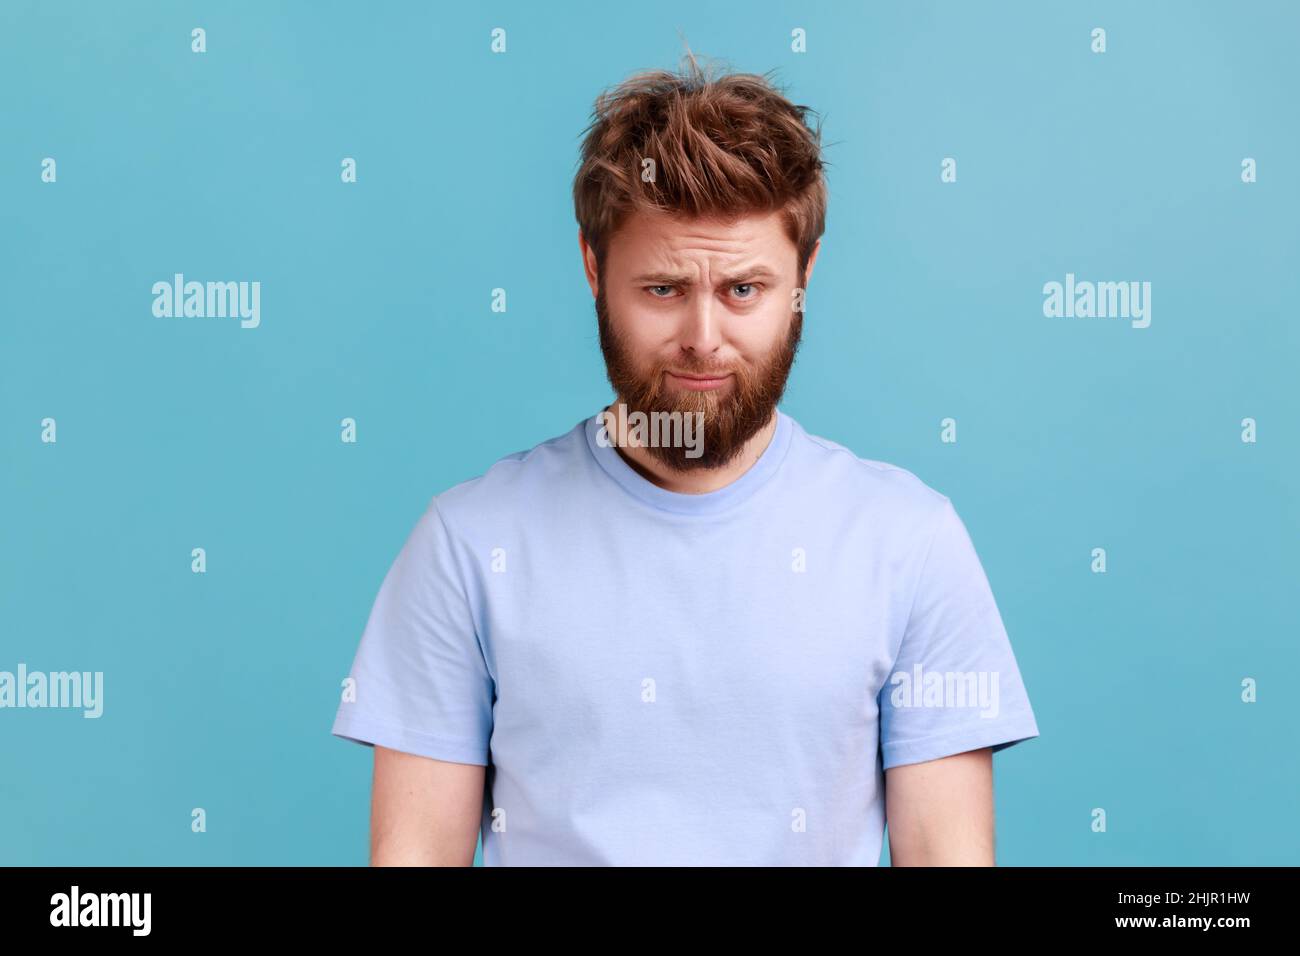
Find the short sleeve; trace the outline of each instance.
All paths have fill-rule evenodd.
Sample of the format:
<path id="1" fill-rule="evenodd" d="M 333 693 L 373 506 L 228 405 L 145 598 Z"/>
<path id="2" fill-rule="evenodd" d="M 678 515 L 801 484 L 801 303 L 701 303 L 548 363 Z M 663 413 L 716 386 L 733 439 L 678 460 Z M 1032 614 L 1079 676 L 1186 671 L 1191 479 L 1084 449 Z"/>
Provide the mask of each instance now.
<path id="1" fill-rule="evenodd" d="M 882 769 L 931 760 L 989 746 L 994 752 L 1039 735 L 1035 719 L 995 598 L 966 528 L 948 497 L 943 500 L 914 592 L 914 598 L 896 660 L 878 695 Z"/>
<path id="2" fill-rule="evenodd" d="M 341 738 L 452 762 L 487 765 L 495 689 L 472 620 L 466 593 L 454 559 L 452 543 L 435 498 L 409 535 L 383 581 L 364 630 L 351 669 L 355 700 L 344 693 L 331 732 Z"/>

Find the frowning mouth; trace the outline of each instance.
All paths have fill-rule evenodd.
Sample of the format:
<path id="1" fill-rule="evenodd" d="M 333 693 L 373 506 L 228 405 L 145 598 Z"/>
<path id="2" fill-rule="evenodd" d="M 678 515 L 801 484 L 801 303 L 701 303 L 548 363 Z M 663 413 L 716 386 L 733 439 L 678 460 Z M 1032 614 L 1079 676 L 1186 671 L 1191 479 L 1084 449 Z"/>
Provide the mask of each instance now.
<path id="1" fill-rule="evenodd" d="M 664 374 L 677 385 L 690 390 L 704 391 L 716 389 L 724 385 L 731 376 L 730 373 L 722 375 L 701 375 L 668 371 Z"/>

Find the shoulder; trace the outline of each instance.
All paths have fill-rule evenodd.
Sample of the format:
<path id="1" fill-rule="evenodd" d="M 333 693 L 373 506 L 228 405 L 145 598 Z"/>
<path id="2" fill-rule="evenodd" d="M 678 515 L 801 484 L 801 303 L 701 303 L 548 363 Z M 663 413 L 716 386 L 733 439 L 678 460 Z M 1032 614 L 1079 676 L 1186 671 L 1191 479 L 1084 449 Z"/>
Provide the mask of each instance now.
<path id="1" fill-rule="evenodd" d="M 808 491 L 848 499 L 857 504 L 877 504 L 898 515 L 921 521 L 933 521 L 950 503 L 949 498 L 906 468 L 890 462 L 860 456 L 845 445 L 809 432 L 793 420 L 792 448 L 800 480 L 814 483 Z"/>
<path id="2" fill-rule="evenodd" d="M 541 442 L 530 448 L 503 456 L 490 465 L 483 474 L 459 483 L 433 496 L 428 509 L 437 512 L 444 524 L 454 526 L 469 521 L 481 521 L 538 507 L 558 489 L 572 484 L 582 473 L 587 455 L 584 419 L 564 433 Z"/>

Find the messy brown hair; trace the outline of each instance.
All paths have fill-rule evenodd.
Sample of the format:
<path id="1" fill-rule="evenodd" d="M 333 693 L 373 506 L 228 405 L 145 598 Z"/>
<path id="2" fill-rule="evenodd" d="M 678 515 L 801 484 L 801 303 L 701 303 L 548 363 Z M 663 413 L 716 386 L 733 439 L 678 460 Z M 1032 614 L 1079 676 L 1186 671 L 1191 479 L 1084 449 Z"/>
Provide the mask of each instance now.
<path id="1" fill-rule="evenodd" d="M 743 214 L 782 211 L 786 232 L 798 251 L 799 276 L 803 275 L 815 244 L 824 231 L 827 196 L 821 153 L 820 117 L 815 129 L 807 123 L 811 108 L 791 103 L 764 75 L 737 73 L 718 75 L 712 65 L 702 67 L 693 54 L 685 56 L 681 74 L 659 69 L 637 73 L 597 98 L 584 138 L 573 188 L 576 218 L 602 272 L 609 240 L 632 211 L 661 211 L 680 216 L 731 219 Z M 642 177 L 646 158 L 654 161 L 653 182 Z"/>

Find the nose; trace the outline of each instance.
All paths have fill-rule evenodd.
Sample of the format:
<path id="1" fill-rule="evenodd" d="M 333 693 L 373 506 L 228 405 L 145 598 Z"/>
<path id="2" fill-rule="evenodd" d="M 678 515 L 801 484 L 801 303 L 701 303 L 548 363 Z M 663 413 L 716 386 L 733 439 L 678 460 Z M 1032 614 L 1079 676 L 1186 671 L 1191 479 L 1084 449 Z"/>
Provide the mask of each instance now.
<path id="1" fill-rule="evenodd" d="M 721 343 L 720 323 L 713 297 L 707 294 L 694 294 L 682 315 L 679 342 L 682 349 L 692 353 L 699 359 L 708 360 L 720 349 Z"/>

